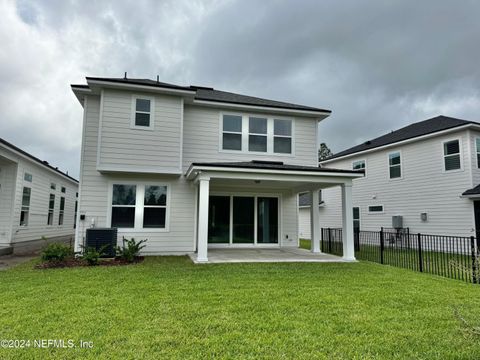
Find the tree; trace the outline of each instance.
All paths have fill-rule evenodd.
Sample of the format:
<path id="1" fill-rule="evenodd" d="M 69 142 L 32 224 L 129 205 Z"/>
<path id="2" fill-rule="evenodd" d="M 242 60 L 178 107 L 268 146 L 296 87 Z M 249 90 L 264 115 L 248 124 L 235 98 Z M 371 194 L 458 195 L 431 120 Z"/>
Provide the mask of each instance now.
<path id="1" fill-rule="evenodd" d="M 326 144 L 327 143 L 321 143 L 318 152 L 318 160 L 319 162 L 333 155 L 332 151 L 329 148 Z"/>

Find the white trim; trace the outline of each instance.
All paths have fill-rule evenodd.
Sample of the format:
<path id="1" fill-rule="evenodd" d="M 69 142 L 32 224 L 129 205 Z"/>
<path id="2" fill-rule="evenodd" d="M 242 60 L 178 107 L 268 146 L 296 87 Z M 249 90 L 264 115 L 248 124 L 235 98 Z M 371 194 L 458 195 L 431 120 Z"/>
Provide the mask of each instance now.
<path id="1" fill-rule="evenodd" d="M 83 115 L 82 134 L 80 161 L 79 182 L 77 192 L 78 190 L 78 197 L 75 199 L 78 201 L 76 218 L 75 239 L 74 248 L 75 252 L 79 252 L 81 249 L 80 245 L 84 245 L 82 239 L 83 241 L 83 233 L 85 225 L 86 220 L 81 221 L 80 217 L 83 204 L 82 199 L 82 182 L 85 156 L 86 146 L 85 148 L 86 136 L 86 124 L 87 120 L 88 98 L 87 96 L 84 96 L 84 105 L 83 107 L 84 111 Z"/>
<path id="2" fill-rule="evenodd" d="M 119 166 L 115 165 L 111 166 L 105 165 L 97 166 L 97 171 L 106 173 L 110 172 L 131 173 L 159 174 L 164 174 L 181 175 L 182 173 L 181 169 L 169 168 L 154 168 L 150 167 L 144 168 L 145 167 L 123 166 Z"/>
<path id="3" fill-rule="evenodd" d="M 99 118 L 98 128 L 97 143 L 97 169 L 99 168 L 101 159 L 101 137 L 102 133 L 103 117 L 104 97 L 104 91 L 102 88 L 101 93 L 100 99 Z"/>
<path id="4" fill-rule="evenodd" d="M 335 158 L 321 161 L 320 163 L 323 164 L 334 162 L 355 156 L 368 153 L 377 151 L 392 147 L 400 146 L 405 144 L 439 136 L 446 134 L 464 130 L 471 128 L 475 129 L 480 130 L 480 125 L 471 124 L 464 125 L 424 135 L 396 142 L 369 149 L 356 152 Z"/>
<path id="5" fill-rule="evenodd" d="M 158 182 L 152 181 L 115 180 L 109 180 L 107 188 L 108 190 L 107 203 L 106 226 L 111 227 L 112 204 L 113 194 L 113 184 L 126 185 L 136 185 L 136 200 L 135 205 L 130 207 L 135 207 L 135 211 L 134 228 L 118 228 L 118 232 L 133 233 L 163 233 L 170 232 L 170 219 L 171 197 L 171 183 L 163 181 Z M 166 212 L 165 219 L 165 228 L 143 228 L 144 202 L 145 186 L 167 186 Z"/>
<path id="6" fill-rule="evenodd" d="M 131 94 L 131 107 L 130 124 L 130 128 L 136 130 L 140 130 L 153 131 L 155 126 L 155 97 L 151 96 L 147 96 L 139 94 Z M 144 126 L 136 125 L 135 121 L 136 113 L 147 114 L 149 115 L 149 126 Z M 140 99 L 141 100 L 150 100 L 150 112 L 140 111 L 136 111 L 136 101 Z"/>
<path id="7" fill-rule="evenodd" d="M 365 158 L 359 158 L 361 159 L 353 160 L 352 159 L 351 163 L 352 170 L 362 170 L 360 169 L 354 169 L 354 163 L 363 161 L 364 163 L 364 169 L 363 167 L 364 173 L 364 177 L 362 178 L 367 178 L 367 159 Z"/>
<path id="8" fill-rule="evenodd" d="M 298 114 L 307 117 L 313 117 L 319 121 L 320 121 L 331 115 L 331 112 L 313 111 L 305 110 L 289 109 L 273 107 L 258 106 L 252 105 L 247 105 L 232 103 L 228 103 L 206 100 L 202 100 L 194 99 L 193 102 L 194 104 L 214 107 L 229 108 L 240 109 L 244 109 L 258 111 L 265 111 L 278 113 L 293 114 Z"/>
<path id="9" fill-rule="evenodd" d="M 389 181 L 393 181 L 402 180 L 403 178 L 403 155 L 401 150 L 396 150 L 387 153 L 387 165 L 388 167 L 387 178 Z M 399 163 L 400 169 L 400 177 L 396 177 L 392 178 L 390 175 L 390 167 L 391 169 L 392 165 L 390 165 L 390 155 L 396 154 L 397 153 L 398 153 L 400 157 L 400 165 Z M 394 165 L 392 166 L 396 167 L 399 165 Z"/>
<path id="10" fill-rule="evenodd" d="M 463 142 L 461 137 L 454 137 L 446 139 L 445 139 L 441 141 L 442 166 L 442 169 L 444 174 L 451 173 L 462 172 L 464 171 L 463 156 Z M 453 141 L 458 141 L 459 150 L 460 168 L 458 169 L 446 170 L 445 161 L 445 156 L 453 156 L 457 154 L 449 155 L 445 155 L 444 150 L 444 144 Z"/>
<path id="11" fill-rule="evenodd" d="M 180 99 L 181 103 L 181 106 L 180 110 L 181 114 L 180 127 L 180 135 L 179 148 L 180 152 L 179 161 L 179 167 L 180 171 L 182 170 L 183 166 L 183 144 L 184 136 L 183 132 L 184 124 L 184 99 L 182 98 Z"/>
<path id="12" fill-rule="evenodd" d="M 383 204 L 377 204 L 373 205 L 367 205 L 367 213 L 370 214 L 376 215 L 377 214 L 383 214 L 385 213 L 385 209 Z M 370 211 L 370 207 L 380 207 L 380 206 L 382 207 L 382 211 Z M 353 216 L 353 213 L 352 214 Z"/>

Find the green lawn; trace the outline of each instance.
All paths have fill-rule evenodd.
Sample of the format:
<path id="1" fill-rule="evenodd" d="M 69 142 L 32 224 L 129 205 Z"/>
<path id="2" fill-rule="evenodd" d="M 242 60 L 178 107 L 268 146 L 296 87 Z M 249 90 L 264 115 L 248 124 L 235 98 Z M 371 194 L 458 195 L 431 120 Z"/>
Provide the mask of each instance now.
<path id="1" fill-rule="evenodd" d="M 313 358 L 448 359 L 480 359 L 480 338 L 465 333 L 463 324 L 452 314 L 455 307 L 475 326 L 480 323 L 480 287 L 453 280 L 367 262 L 330 264 L 311 263 L 194 265 L 185 257 L 153 257 L 138 265 L 120 267 L 32 270 L 32 262 L 0 273 L 0 339 L 65 339 L 93 341 L 94 349 L 0 349 L 0 359 L 57 358 L 123 359 L 136 358 L 282 358 L 309 359 Z"/>

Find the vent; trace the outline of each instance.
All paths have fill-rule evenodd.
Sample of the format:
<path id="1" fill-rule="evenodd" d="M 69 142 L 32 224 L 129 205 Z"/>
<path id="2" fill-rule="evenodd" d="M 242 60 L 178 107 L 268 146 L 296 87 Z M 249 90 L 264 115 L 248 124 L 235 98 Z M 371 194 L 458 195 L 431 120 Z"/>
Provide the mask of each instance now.
<path id="1" fill-rule="evenodd" d="M 112 258 L 116 256 L 115 249 L 117 242 L 117 228 L 91 228 L 86 230 L 86 247 L 90 247 L 94 248 L 98 251 L 103 250 L 101 251 L 105 254 L 100 257 Z"/>

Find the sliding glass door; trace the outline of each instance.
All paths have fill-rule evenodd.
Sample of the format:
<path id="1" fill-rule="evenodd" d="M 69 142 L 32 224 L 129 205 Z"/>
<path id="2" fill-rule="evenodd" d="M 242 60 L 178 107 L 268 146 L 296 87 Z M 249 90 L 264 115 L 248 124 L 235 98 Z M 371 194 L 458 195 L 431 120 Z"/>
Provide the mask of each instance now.
<path id="1" fill-rule="evenodd" d="M 243 244 L 247 245 L 266 244 L 278 244 L 279 232 L 279 201 L 277 197 L 254 196 L 223 196 L 211 195 L 209 204 L 208 242 L 211 244 Z"/>

